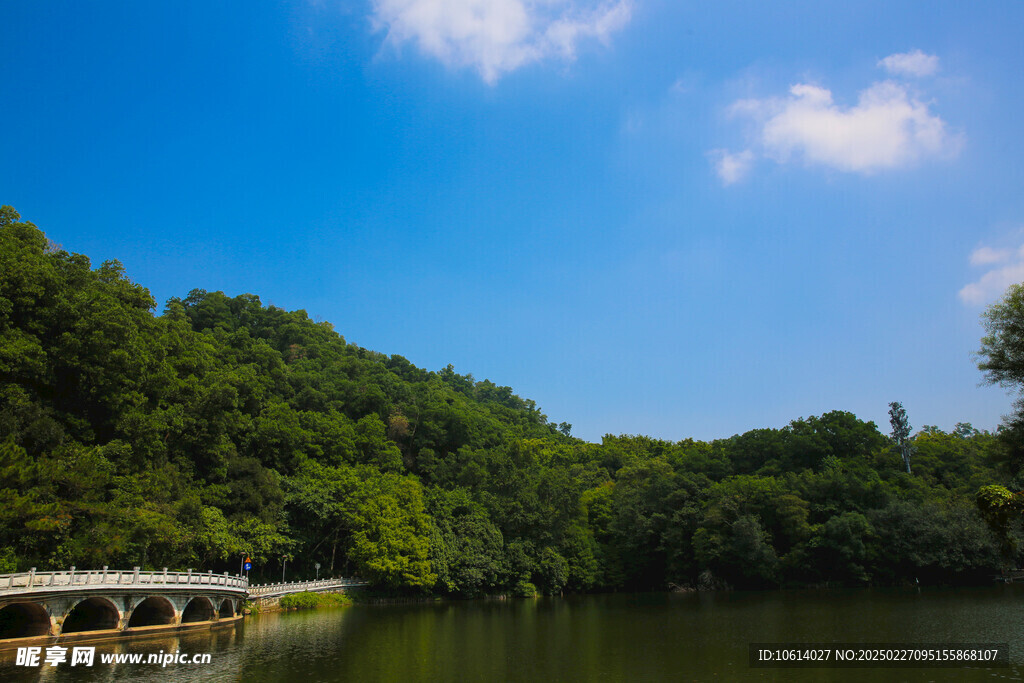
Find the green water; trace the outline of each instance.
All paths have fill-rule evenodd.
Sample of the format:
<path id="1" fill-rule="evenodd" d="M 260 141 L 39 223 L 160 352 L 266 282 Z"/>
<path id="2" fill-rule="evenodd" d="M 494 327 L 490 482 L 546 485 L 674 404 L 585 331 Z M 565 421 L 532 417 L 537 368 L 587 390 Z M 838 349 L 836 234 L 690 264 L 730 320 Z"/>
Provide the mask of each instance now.
<path id="1" fill-rule="evenodd" d="M 178 637 L 100 644 L 96 652 L 163 652 L 211 653 L 211 664 L 158 666 L 138 664 L 43 667 L 32 669 L 13 667 L 14 652 L 0 653 L 0 677 L 22 680 L 299 681 L 552 681 L 773 680 L 1024 680 L 1024 584 L 975 589 L 909 590 L 793 591 L 748 593 L 611 595 L 523 600 L 499 600 L 370 606 L 259 615 L 236 627 Z M 1012 666 L 1008 669 L 754 669 L 748 665 L 748 642 L 1009 642 Z"/>

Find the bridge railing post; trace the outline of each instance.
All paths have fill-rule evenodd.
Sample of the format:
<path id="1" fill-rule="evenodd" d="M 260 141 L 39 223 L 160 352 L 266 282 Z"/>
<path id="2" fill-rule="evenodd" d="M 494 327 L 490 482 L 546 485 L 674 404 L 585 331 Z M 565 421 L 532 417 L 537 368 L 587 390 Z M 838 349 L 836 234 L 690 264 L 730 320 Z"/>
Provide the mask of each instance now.
<path id="1" fill-rule="evenodd" d="M 75 569 L 76 569 L 74 565 L 73 564 L 70 568 L 69 577 L 69 581 L 68 585 L 73 587 L 74 583 Z"/>
<path id="2" fill-rule="evenodd" d="M 28 581 L 27 588 L 32 590 L 34 582 L 34 576 L 36 571 L 36 567 L 31 567 L 29 571 Z"/>
<path id="3" fill-rule="evenodd" d="M 132 584 L 136 584 L 139 583 L 139 579 L 140 567 L 136 566 L 133 567 L 133 571 Z"/>
<path id="4" fill-rule="evenodd" d="M 187 571 L 187 576 L 186 581 L 187 585 L 192 583 L 192 572 L 194 571 L 190 567 Z"/>

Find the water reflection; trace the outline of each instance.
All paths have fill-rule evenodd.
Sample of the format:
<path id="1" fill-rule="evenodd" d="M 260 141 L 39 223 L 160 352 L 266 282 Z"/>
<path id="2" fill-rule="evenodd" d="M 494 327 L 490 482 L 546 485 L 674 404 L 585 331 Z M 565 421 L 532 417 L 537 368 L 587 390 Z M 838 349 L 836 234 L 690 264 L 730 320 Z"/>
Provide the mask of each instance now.
<path id="1" fill-rule="evenodd" d="M 775 680 L 1024 680 L 1024 587 L 1018 585 L 966 590 L 876 590 L 578 596 L 561 599 L 421 603 L 268 614 L 248 619 L 240 626 L 199 633 L 97 644 L 97 662 L 92 668 L 62 666 L 28 669 L 12 667 L 14 652 L 0 653 L 0 675 L 18 680 L 67 681 L 365 681 L 602 681 L 742 679 Z M 916 670 L 752 669 L 747 666 L 748 642 L 1010 642 L 1013 668 L 1000 670 L 930 669 Z M 162 653 L 212 653 L 212 663 L 205 665 L 100 664 L 101 654 Z"/>

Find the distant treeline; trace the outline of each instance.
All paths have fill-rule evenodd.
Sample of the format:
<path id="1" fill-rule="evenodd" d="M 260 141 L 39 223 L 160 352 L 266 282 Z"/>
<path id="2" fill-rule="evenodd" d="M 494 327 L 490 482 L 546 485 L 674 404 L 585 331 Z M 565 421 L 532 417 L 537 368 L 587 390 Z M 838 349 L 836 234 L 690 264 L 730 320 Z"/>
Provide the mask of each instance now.
<path id="1" fill-rule="evenodd" d="M 1018 523 L 986 524 L 975 501 L 979 487 L 1016 484 L 1004 439 L 960 424 L 950 434 L 929 426 L 914 435 L 913 474 L 907 474 L 893 442 L 872 423 L 838 411 L 719 440 L 669 442 L 638 436 L 606 436 L 599 445 L 572 438 L 570 425 L 551 423 L 534 404 L 503 387 L 446 369 L 434 373 L 347 342 L 327 323 L 312 322 L 305 312 L 263 306 L 256 296 L 194 290 L 186 298 L 169 300 L 160 316 L 150 292 L 127 279 L 119 262 L 106 262 L 94 270 L 86 256 L 64 252 L 10 208 L 0 209 L 0 570 L 117 567 L 237 570 L 242 555 L 251 555 L 258 576 L 276 580 L 286 558 L 289 577 L 338 574 L 356 574 L 392 589 L 462 595 L 730 586 L 745 587 L 972 582 L 1016 564 Z"/>

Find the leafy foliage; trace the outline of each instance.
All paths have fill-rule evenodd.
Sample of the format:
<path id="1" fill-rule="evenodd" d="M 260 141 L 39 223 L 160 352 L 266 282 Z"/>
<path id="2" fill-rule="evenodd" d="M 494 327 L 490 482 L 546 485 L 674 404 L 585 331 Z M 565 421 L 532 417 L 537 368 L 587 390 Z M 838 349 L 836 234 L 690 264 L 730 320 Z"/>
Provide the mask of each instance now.
<path id="1" fill-rule="evenodd" d="M 311 609 L 325 607 L 351 606 L 352 602 L 351 598 L 341 593 L 329 593 L 304 591 L 283 596 L 279 601 L 279 607 L 283 609 Z"/>
<path id="2" fill-rule="evenodd" d="M 1010 488 L 985 488 L 979 508 L 975 491 L 996 481 L 1011 488 L 1016 469 L 1008 440 L 960 424 L 949 434 L 930 426 L 904 439 L 917 453 L 912 477 L 875 425 L 840 410 L 709 442 L 608 435 L 597 445 L 574 439 L 569 424 L 548 422 L 535 403 L 489 381 L 457 373 L 451 365 L 434 373 L 349 343 L 328 324 L 313 322 L 306 313 L 262 305 L 258 297 L 197 290 L 168 302 L 159 316 L 149 292 L 128 280 L 117 261 L 93 268 L 88 258 L 53 247 L 37 228 L 8 207 L 0 208 L 0 500 L 0 570 L 104 565 L 235 570 L 244 554 L 253 559 L 255 580 L 305 576 L 355 573 L 389 589 L 466 596 L 503 592 L 515 595 L 692 585 L 754 587 L 830 584 L 972 581 L 1017 560 L 1019 505 Z M 984 368 L 995 381 L 1019 381 L 1011 314 L 999 312 L 983 344 Z"/>

